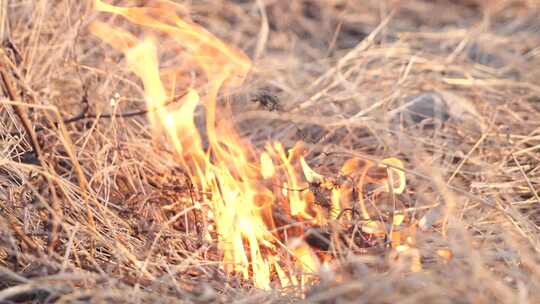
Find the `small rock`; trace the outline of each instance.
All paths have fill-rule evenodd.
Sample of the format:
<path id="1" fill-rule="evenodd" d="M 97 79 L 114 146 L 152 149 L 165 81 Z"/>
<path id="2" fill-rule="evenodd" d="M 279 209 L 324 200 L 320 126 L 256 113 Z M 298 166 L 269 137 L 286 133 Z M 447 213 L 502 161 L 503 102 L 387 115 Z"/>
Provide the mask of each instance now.
<path id="1" fill-rule="evenodd" d="M 422 124 L 423 128 L 435 127 L 444 123 L 451 119 L 457 122 L 464 123 L 464 126 L 471 126 L 477 129 L 483 129 L 487 126 L 483 118 L 477 111 L 473 103 L 466 98 L 448 91 L 427 91 L 422 93 L 412 96 L 406 98 L 404 104 L 398 108 L 390 112 L 393 121 L 398 123 L 406 127 L 411 125 Z"/>
<path id="2" fill-rule="evenodd" d="M 394 111 L 394 118 L 398 118 L 404 125 L 412 125 L 421 123 L 428 119 L 435 123 L 436 122 L 441 123 L 447 121 L 450 117 L 447 104 L 440 93 L 432 91 L 428 91 L 406 98 L 404 105 Z"/>
<path id="3" fill-rule="evenodd" d="M 33 151 L 27 151 L 22 154 L 20 158 L 20 162 L 26 164 L 36 165 L 40 165 L 40 162 L 35 152 Z"/>
<path id="4" fill-rule="evenodd" d="M 494 68 L 501 68 L 505 66 L 505 62 L 501 57 L 494 53 L 488 51 L 483 47 L 477 43 L 474 43 L 468 48 L 467 55 L 469 59 L 477 63 Z"/>
<path id="5" fill-rule="evenodd" d="M 446 209 L 444 205 L 441 204 L 437 206 L 428 210 L 424 216 L 420 219 L 419 223 L 419 227 L 422 231 L 426 231 L 430 229 L 435 225 L 442 222 L 444 219 Z"/>

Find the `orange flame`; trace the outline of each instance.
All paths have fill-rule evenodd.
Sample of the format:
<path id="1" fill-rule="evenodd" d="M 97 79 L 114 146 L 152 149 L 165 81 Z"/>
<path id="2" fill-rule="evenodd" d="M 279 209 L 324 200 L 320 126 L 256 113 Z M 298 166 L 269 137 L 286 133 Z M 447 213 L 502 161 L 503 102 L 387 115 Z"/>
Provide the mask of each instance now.
<path id="1" fill-rule="evenodd" d="M 251 67 L 251 62 L 242 52 L 227 45 L 198 25 L 182 20 L 175 12 L 179 5 L 164 1 L 157 2 L 162 6 L 146 7 L 119 7 L 105 3 L 101 0 L 94 0 L 93 4 L 96 11 L 122 16 L 143 31 L 146 36 L 143 40 L 121 27 L 98 21 L 93 22 L 89 28 L 92 33 L 125 55 L 128 67 L 143 83 L 149 118 L 156 131 L 163 132 L 174 147 L 180 163 L 198 188 L 205 193 L 211 193 L 208 199 L 217 234 L 216 238 L 223 258 L 223 267 L 229 273 L 241 274 L 245 279 L 251 279 L 257 288 L 270 289 L 272 278 L 277 275 L 282 285 L 295 284 L 304 281 L 303 276 L 282 268 L 279 254 L 287 253 L 304 272 L 316 273 L 321 263 L 305 242 L 294 248 L 283 245 L 277 232 L 273 213 L 276 206 L 294 220 L 321 223 L 324 219 L 313 207 L 315 198 L 302 191 L 311 183 L 326 183 L 324 178 L 309 167 L 301 155 L 301 147 L 296 147 L 287 152 L 280 143 L 268 143 L 264 152 L 257 153 L 246 143 L 242 141 L 224 116 L 227 112 L 217 104 L 218 95 L 224 90 L 239 86 L 245 79 Z M 160 68 L 158 35 L 172 38 L 177 44 L 182 56 L 205 74 L 204 86 L 187 86 L 179 108 L 170 109 L 168 105 L 176 89 L 174 84 L 168 88 L 162 79 L 164 70 Z M 350 204 L 348 196 L 350 189 L 333 188 L 331 192 L 332 212 L 329 217 L 335 220 L 340 210 Z M 397 175 L 398 185 L 384 183 L 384 191 L 403 192 L 404 178 L 399 171 L 390 168 L 403 166 L 399 160 L 390 159 L 380 164 Z M 205 108 L 207 142 L 201 136 L 193 119 L 198 106 Z M 360 171 L 359 165 L 352 161 L 345 164 L 343 171 Z M 300 237 L 303 231 L 300 226 L 289 231 Z M 365 218 L 370 218 L 364 206 L 362 212 Z M 177 72 L 187 73 L 186 69 L 178 68 Z"/>

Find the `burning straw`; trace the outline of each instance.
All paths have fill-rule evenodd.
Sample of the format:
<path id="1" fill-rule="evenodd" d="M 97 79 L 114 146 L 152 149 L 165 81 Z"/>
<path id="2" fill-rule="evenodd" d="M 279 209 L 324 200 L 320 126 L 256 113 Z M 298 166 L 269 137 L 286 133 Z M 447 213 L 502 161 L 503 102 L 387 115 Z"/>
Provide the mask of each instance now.
<path id="1" fill-rule="evenodd" d="M 195 191 L 208 194 L 195 203 L 217 231 L 208 231 L 208 238 L 217 238 L 226 272 L 242 274 L 245 279 L 251 279 L 257 288 L 270 289 L 272 281 L 278 278 L 281 286 L 304 284 L 305 278 L 285 269 L 282 260 L 294 260 L 301 273 L 315 273 L 319 271 L 320 260 L 306 243 L 294 241 L 305 234 L 303 226 L 328 227 L 329 221 L 352 220 L 358 213 L 365 222 L 361 229 L 368 234 L 387 235 L 384 223 L 372 220 L 364 203 L 364 187 L 367 183 L 380 184 L 382 188 L 374 191 L 401 194 L 406 187 L 402 161 L 393 158 L 382 161 L 379 167 L 384 169 L 381 175 L 374 179 L 367 174 L 374 164 L 356 159 L 349 160 L 341 170 L 340 177 L 352 181 L 342 184 L 327 180 L 309 167 L 301 154 L 302 150 L 299 146 L 286 151 L 280 142 L 268 143 L 263 151 L 256 151 L 240 138 L 231 126 L 224 109 L 218 106 L 217 99 L 223 86 L 240 85 L 251 67 L 251 62 L 243 53 L 225 44 L 199 26 L 182 20 L 167 7 L 143 7 L 125 8 L 94 1 L 94 6 L 97 11 L 120 15 L 141 28 L 147 35 L 141 40 L 122 28 L 97 21 L 90 25 L 91 32 L 125 55 L 129 68 L 142 80 L 149 109 L 149 118 L 156 130 L 164 130 L 167 139 L 174 147 L 183 170 L 195 187 Z M 181 50 L 188 65 L 203 70 L 205 79 L 202 87 L 192 83 L 180 89 L 186 92 L 177 109 L 167 109 L 167 103 L 178 88 L 176 78 L 172 82 L 172 87 L 166 88 L 162 81 L 157 51 L 159 35 L 166 35 L 178 44 L 176 49 Z M 198 105 L 204 106 L 206 117 L 206 134 L 208 143 L 206 148 L 194 121 L 195 111 Z M 289 229 L 283 229 L 274 215 L 277 211 L 282 218 L 288 218 Z M 173 72 L 174 77 L 183 78 L 191 71 L 180 68 Z M 395 218 L 396 226 L 403 222 L 403 214 Z M 208 200 L 210 208 L 200 207 Z M 327 198 L 319 189 L 327 190 Z M 151 29 L 158 34 L 150 34 Z"/>

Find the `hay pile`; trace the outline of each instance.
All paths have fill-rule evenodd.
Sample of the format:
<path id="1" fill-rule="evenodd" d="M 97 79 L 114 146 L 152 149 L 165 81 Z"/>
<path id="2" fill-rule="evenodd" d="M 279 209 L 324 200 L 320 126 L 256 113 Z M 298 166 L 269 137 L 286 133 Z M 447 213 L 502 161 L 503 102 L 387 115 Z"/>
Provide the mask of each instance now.
<path id="1" fill-rule="evenodd" d="M 398 157 L 406 162 L 408 183 L 402 204 L 418 227 L 417 247 L 421 255 L 422 271 L 412 273 L 407 259 L 398 259 L 389 251 L 359 255 L 340 254 L 338 269 L 321 274 L 321 282 L 302 291 L 291 288 L 269 292 L 251 289 L 248 282 L 226 276 L 219 267 L 215 243 L 206 240 L 188 199 L 190 187 L 174 159 L 173 151 L 162 141 L 153 138 L 147 122 L 141 84 L 126 68 L 122 58 L 88 33 L 87 26 L 95 16 L 86 1 L 67 0 L 2 1 L 0 20 L 2 88 L 0 115 L 0 302 L 232 302 L 305 302 L 428 303 L 534 303 L 540 296 L 540 151 L 540 1 L 504 1 L 306 1 L 192 1 L 183 13 L 227 42 L 242 49 L 254 60 L 254 70 L 243 90 L 228 98 L 239 133 L 260 148 L 269 140 L 278 140 L 289 147 L 299 140 L 306 142 L 309 164 L 323 172 L 336 172 L 344 160 L 354 156 L 375 159 Z M 441 252 L 452 252 L 448 259 Z"/>

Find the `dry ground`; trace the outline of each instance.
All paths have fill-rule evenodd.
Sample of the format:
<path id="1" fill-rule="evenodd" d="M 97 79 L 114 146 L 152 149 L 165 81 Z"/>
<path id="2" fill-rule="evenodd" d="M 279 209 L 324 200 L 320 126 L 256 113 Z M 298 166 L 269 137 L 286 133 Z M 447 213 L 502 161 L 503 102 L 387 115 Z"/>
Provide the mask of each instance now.
<path id="1" fill-rule="evenodd" d="M 201 228 L 189 206 L 179 204 L 189 191 L 169 148 L 153 138 L 144 115 L 117 115 L 145 109 L 140 82 L 126 70 L 123 58 L 88 33 L 87 26 L 95 16 L 83 0 L 3 0 L 1 9 L 2 71 L 11 78 L 15 93 L 11 97 L 4 84 L 0 105 L 0 302 L 229 302 L 296 302 L 355 303 L 537 303 L 540 298 L 540 33 L 540 4 L 537 0 L 385 1 L 268 1 L 186 1 L 187 14 L 228 43 L 243 49 L 253 59 L 254 69 L 246 86 L 230 100 L 239 132 L 259 147 L 272 138 L 290 147 L 299 139 L 307 143 L 309 164 L 328 175 L 337 172 L 342 161 L 354 155 L 376 159 L 394 156 L 406 161 L 408 188 L 399 202 L 410 211 L 409 224 L 418 225 L 417 246 L 421 255 L 422 271 L 412 273 L 406 259 L 395 259 L 390 250 L 360 254 L 339 254 L 336 272 L 323 274 L 319 283 L 302 291 L 292 288 L 268 292 L 249 288 L 249 283 L 226 277 L 218 266 L 215 245 L 201 237 Z M 42 157 L 33 154 L 31 137 L 19 118 L 22 111 L 27 115 Z M 447 260 L 436 254 L 438 249 L 449 249 L 453 256 Z M 83 119 L 58 123 L 83 113 Z"/>

